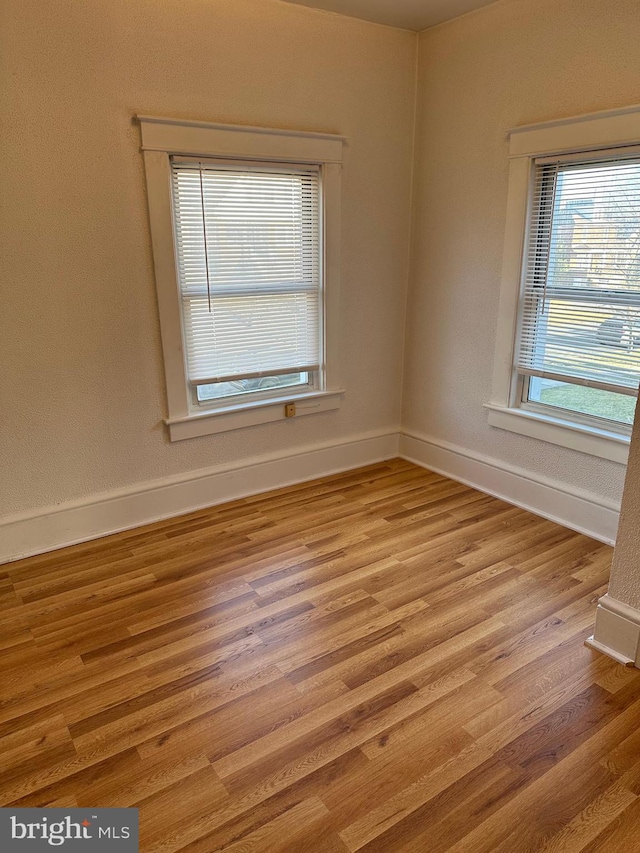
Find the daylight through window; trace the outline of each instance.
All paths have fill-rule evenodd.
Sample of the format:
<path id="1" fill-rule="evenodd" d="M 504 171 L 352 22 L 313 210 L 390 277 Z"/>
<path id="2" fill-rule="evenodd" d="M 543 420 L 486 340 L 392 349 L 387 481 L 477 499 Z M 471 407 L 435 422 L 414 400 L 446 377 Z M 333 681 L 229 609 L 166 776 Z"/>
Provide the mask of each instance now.
<path id="1" fill-rule="evenodd" d="M 619 156 L 611 159 L 580 160 L 541 158 L 536 163 L 521 309 L 516 369 L 523 378 L 523 403 L 565 411 L 625 424 L 632 424 L 640 373 L 640 158 L 623 159 Z"/>
<path id="2" fill-rule="evenodd" d="M 321 292 L 320 171 L 313 167 L 296 168 L 268 165 L 252 165 L 176 160 L 172 164 L 175 225 L 179 283 L 188 378 L 198 403 L 207 405 L 228 397 L 317 384 L 322 357 L 321 350 L 322 296 Z"/>

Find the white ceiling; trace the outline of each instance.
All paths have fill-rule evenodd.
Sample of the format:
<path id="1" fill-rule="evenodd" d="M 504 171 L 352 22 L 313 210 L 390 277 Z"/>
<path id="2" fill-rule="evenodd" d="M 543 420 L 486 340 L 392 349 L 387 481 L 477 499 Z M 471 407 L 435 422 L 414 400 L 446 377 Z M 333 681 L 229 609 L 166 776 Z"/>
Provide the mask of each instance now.
<path id="1" fill-rule="evenodd" d="M 326 10 L 367 20 L 418 31 L 458 16 L 470 11 L 494 2 L 494 0 L 285 0 L 292 3 Z"/>

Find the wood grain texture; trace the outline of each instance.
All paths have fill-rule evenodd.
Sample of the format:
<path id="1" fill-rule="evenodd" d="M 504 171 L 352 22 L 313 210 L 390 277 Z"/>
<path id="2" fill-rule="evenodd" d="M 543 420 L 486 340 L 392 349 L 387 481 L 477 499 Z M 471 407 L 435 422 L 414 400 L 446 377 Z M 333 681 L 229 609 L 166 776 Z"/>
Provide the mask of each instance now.
<path id="1" fill-rule="evenodd" d="M 143 853 L 297 853 L 376 853 L 597 853 L 640 851 L 640 672 L 627 670 L 583 646 L 593 626 L 597 598 L 607 590 L 610 548 L 409 463 L 395 460 L 173 519 L 0 567 L 0 804 L 22 806 L 138 806 Z"/>

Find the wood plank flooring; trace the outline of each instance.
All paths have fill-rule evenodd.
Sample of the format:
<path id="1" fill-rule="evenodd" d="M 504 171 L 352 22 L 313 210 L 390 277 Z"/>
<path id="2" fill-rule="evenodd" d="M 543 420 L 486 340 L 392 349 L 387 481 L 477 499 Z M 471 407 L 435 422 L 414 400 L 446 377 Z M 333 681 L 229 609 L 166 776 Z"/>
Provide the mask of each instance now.
<path id="1" fill-rule="evenodd" d="M 580 853 L 640 852 L 640 676 L 583 646 L 593 627 L 596 600 L 606 589 L 612 549 L 404 461 L 396 460 L 255 497 L 0 567 L 0 806 L 137 806 L 140 810 L 142 853 L 307 853 Z"/>

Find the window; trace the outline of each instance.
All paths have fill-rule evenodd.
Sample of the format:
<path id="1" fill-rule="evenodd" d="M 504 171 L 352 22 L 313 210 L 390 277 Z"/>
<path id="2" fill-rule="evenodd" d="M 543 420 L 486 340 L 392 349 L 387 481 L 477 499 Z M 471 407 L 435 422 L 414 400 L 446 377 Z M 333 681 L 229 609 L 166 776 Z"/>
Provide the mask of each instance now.
<path id="1" fill-rule="evenodd" d="M 637 112 L 630 110 L 528 128 L 512 133 L 511 144 L 522 155 L 512 158 L 508 221 L 493 397 L 488 406 L 490 424 L 619 461 L 625 461 L 640 379 L 640 148 L 630 144 L 613 145 L 621 131 L 619 118 L 624 118 L 624 143 L 631 123 L 640 139 L 640 124 Z M 588 138 L 592 144 L 569 152 L 569 143 Z"/>
<path id="2" fill-rule="evenodd" d="M 296 416 L 337 408 L 342 394 L 337 384 L 337 344 L 336 335 L 339 262 L 339 182 L 342 141 L 340 137 L 157 119 L 140 118 L 146 173 L 169 406 L 168 424 L 172 440 L 285 419 L 285 404 L 296 402 Z"/>
<path id="3" fill-rule="evenodd" d="M 263 166 L 174 160 L 172 164 L 174 213 L 180 291 L 188 377 L 194 393 L 194 403 L 206 406 L 239 394 L 250 396 L 269 388 L 317 387 L 321 361 L 320 322 L 322 311 L 320 237 L 320 178 L 318 170 L 267 165 Z"/>
<path id="4" fill-rule="evenodd" d="M 515 367 L 523 380 L 523 404 L 534 404 L 537 411 L 547 407 L 566 417 L 570 413 L 605 421 L 610 425 L 632 425 L 640 370 L 640 161 L 636 158 L 623 159 L 624 150 L 611 159 L 550 162 L 544 159 L 535 161 L 530 233 L 520 311 L 519 346 Z"/>

